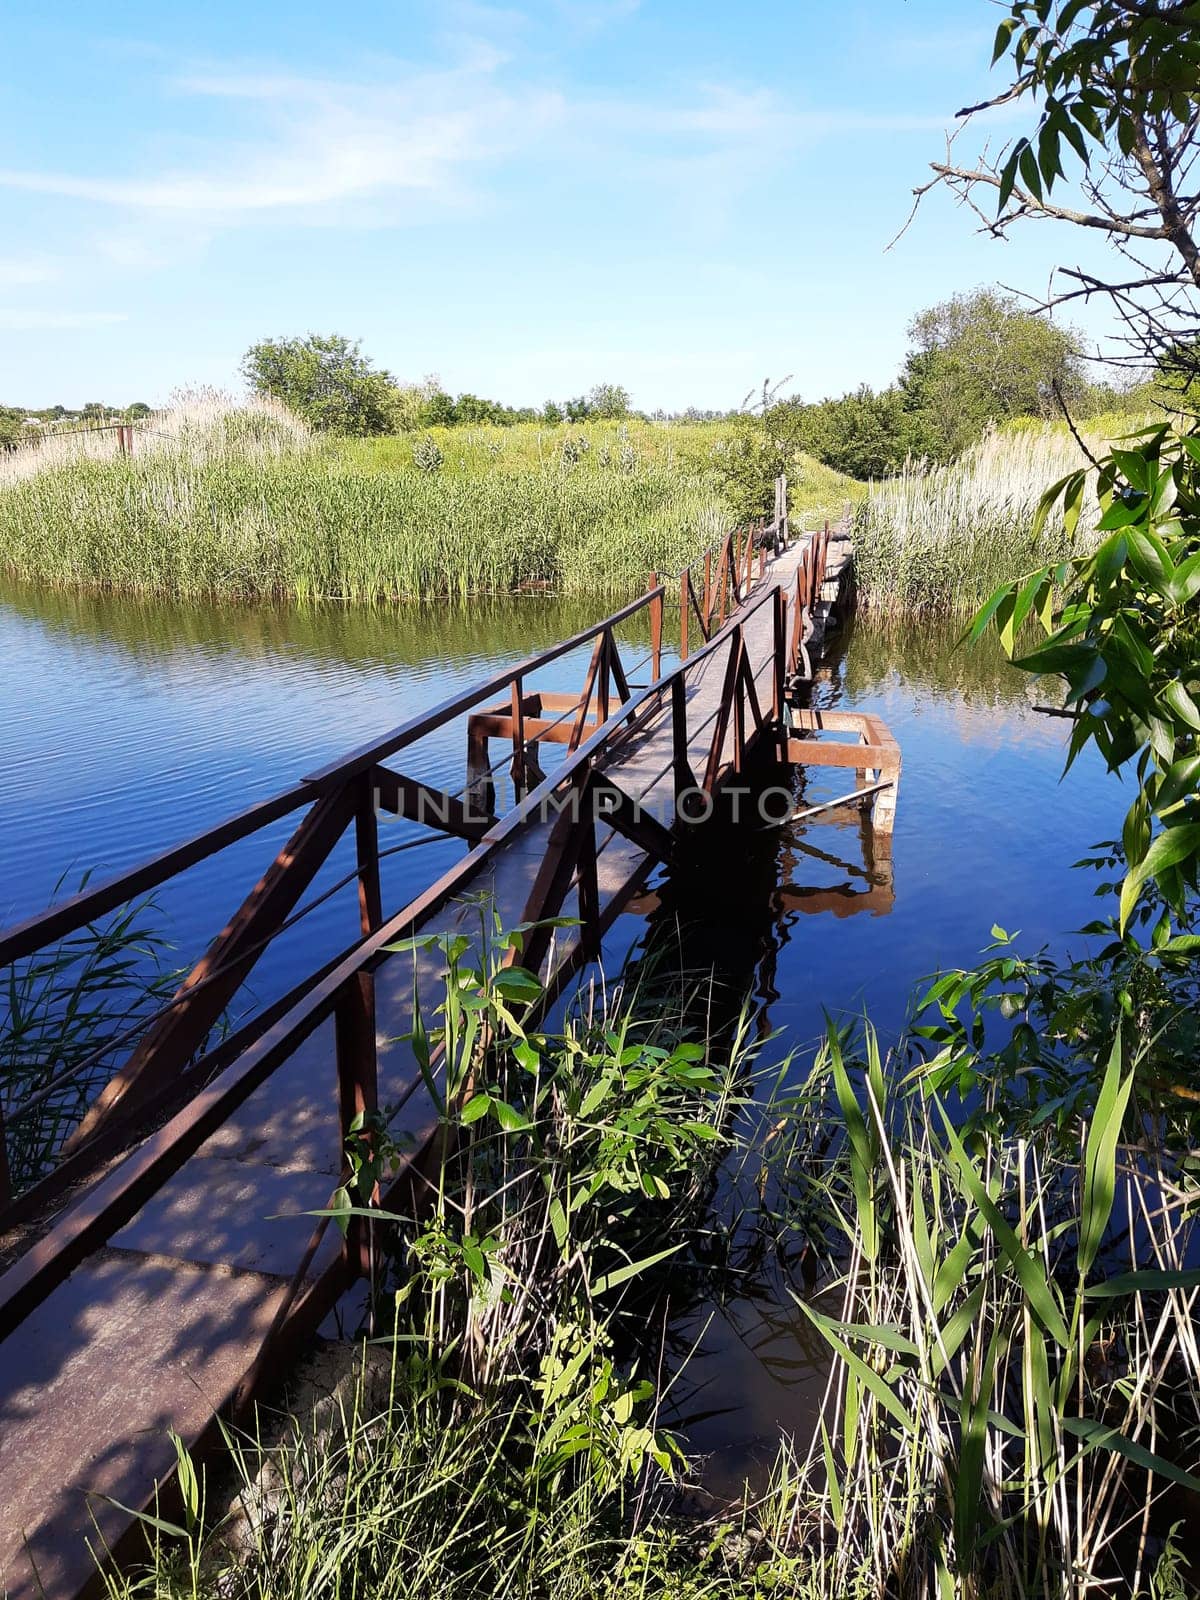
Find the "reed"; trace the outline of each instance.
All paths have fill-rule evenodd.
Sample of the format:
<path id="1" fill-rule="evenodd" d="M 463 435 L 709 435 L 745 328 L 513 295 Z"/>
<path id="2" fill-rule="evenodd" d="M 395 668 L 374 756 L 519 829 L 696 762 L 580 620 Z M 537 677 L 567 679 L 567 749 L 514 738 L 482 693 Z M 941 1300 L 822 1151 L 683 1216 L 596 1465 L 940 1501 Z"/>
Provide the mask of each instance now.
<path id="1" fill-rule="evenodd" d="M 958 1072 L 950 1055 L 939 1056 L 908 1078 L 884 1067 L 869 1029 L 857 1063 L 833 1034 L 807 1088 L 820 1085 L 807 1117 L 792 1116 L 791 1173 L 807 1221 L 823 1215 L 819 1238 L 840 1267 L 841 1316 L 801 1304 L 833 1356 L 825 1416 L 799 1480 L 792 1537 L 812 1554 L 819 1592 L 835 1600 L 870 1575 L 870 1592 L 931 1600 L 949 1592 L 971 1600 L 1184 1594 L 1165 1586 L 1182 1562 L 1177 1530 L 1200 1488 L 1200 1351 L 1195 1334 L 1194 1188 L 1179 1157 L 1168 1154 L 1134 1112 L 1138 1054 L 1116 1041 L 1095 1085 L 1094 1101 L 1062 1127 L 1044 1115 L 1020 1132 L 981 1114 L 961 1136 L 933 1084 Z M 831 1144 L 820 1094 L 830 1093 L 841 1136 Z"/>
<path id="2" fill-rule="evenodd" d="M 868 1029 L 858 1059 L 834 1031 L 799 1084 L 786 1065 L 750 1091 L 745 1019 L 716 1055 L 713 1037 L 687 1038 L 697 1008 L 636 991 L 551 1033 L 524 1032 L 512 1010 L 538 993 L 530 973 L 495 963 L 521 950 L 521 934 L 496 934 L 479 970 L 446 942 L 447 997 L 418 1053 L 443 1045 L 445 1067 L 432 1086 L 449 1128 L 423 1215 L 389 1218 L 345 1193 L 342 1220 L 400 1229 L 392 1318 L 373 1367 L 368 1357 L 322 1412 L 235 1439 L 233 1492 L 211 1496 L 181 1448 L 182 1522 L 145 1519 L 151 1549 L 141 1571 L 108 1580 L 109 1596 L 269 1597 L 369 1595 L 635 1600 L 841 1600 L 894 1595 L 900 1600 L 1080 1600 L 1113 1593 L 1177 1600 L 1192 1591 L 1178 1523 L 1194 1490 L 1200 1411 L 1200 1347 L 1195 1336 L 1194 1185 L 1185 1167 L 1146 1139 L 1127 1142 L 1139 1056 L 1116 1045 L 1096 1071 L 1094 1097 L 1063 1119 L 1036 1118 L 1020 1131 L 981 1114 L 961 1136 L 938 1095 L 961 1063 L 942 1051 L 908 1074 L 886 1069 Z M 830 1349 L 828 1406 L 806 1455 L 782 1437 L 769 1488 L 706 1515 L 684 1494 L 691 1463 L 659 1423 L 658 1404 L 673 1375 L 662 1333 L 692 1270 L 711 1272 L 743 1228 L 757 1232 L 772 1262 L 825 1262 L 819 1299 L 797 1290 L 799 1309 Z M 365 1195 L 389 1159 L 384 1128 L 364 1128 L 355 1182 Z M 757 1247 L 734 1254 L 739 1294 Z"/>
<path id="3" fill-rule="evenodd" d="M 628 595 L 643 585 L 648 571 L 676 572 L 724 531 L 731 518 L 709 469 L 715 426 L 650 424 L 440 430 L 382 440 L 319 442 L 281 408 L 257 402 L 238 407 L 218 395 L 192 396 L 138 432 L 134 456 L 121 457 L 111 434 L 55 438 L 0 461 L 0 563 L 15 577 L 53 587 L 124 591 L 182 599 L 385 601 L 472 596 L 544 588 L 579 597 Z M 846 480 L 812 462 L 798 475 L 793 504 L 832 516 L 841 508 Z"/>
<path id="4" fill-rule="evenodd" d="M 1086 464 L 1086 458 L 1064 424 L 1030 423 L 991 432 L 950 465 L 937 467 L 910 461 L 898 476 L 875 484 L 856 512 L 855 555 L 861 601 L 871 610 L 909 614 L 927 611 L 966 613 L 976 609 L 1001 582 L 1036 566 L 1056 561 L 1089 547 L 1099 514 L 1091 484 L 1074 537 L 1066 535 L 1060 511 L 1050 517 L 1036 540 L 1029 534 L 1038 503 L 1049 485 Z M 1084 441 L 1097 454 L 1107 443 L 1106 434 L 1090 427 Z M 1133 431 L 1137 419 L 1124 418 L 1123 431 Z"/>
<path id="5" fill-rule="evenodd" d="M 14 1194 L 21 1194 L 55 1165 L 65 1139 L 74 1131 L 97 1091 L 113 1071 L 129 1038 L 174 991 L 180 975 L 170 969 L 155 902 L 146 898 L 0 971 L 0 1121 Z"/>

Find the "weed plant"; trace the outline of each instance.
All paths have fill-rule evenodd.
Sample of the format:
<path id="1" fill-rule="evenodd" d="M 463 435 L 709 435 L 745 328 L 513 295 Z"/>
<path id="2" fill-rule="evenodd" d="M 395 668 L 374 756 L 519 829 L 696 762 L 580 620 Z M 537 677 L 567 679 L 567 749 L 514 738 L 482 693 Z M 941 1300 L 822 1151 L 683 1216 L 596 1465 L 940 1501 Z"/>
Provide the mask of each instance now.
<path id="1" fill-rule="evenodd" d="M 180 598 L 335 600 L 354 603 L 506 593 L 530 587 L 607 597 L 636 593 L 651 570 L 673 574 L 720 535 L 732 519 L 710 467 L 719 436 L 711 425 L 582 425 L 572 428 L 434 429 L 413 438 L 317 441 L 289 414 L 259 401 L 237 408 L 219 397 L 205 395 L 158 417 L 124 458 L 108 435 L 53 440 L 0 462 L 0 563 L 15 577 L 53 586 L 120 590 Z M 840 515 L 845 479 L 809 462 L 794 483 L 793 507 Z"/>
<path id="2" fill-rule="evenodd" d="M 1055 562 L 1092 547 L 1099 515 L 1093 487 L 1089 487 L 1074 536 L 1067 536 L 1060 511 L 1047 520 L 1036 541 L 1028 533 L 1046 485 L 1085 465 L 1085 455 L 1064 425 L 1032 424 L 993 431 L 946 467 L 910 461 L 898 476 L 875 484 L 857 511 L 855 527 L 855 561 L 861 601 L 870 611 L 906 614 L 936 611 L 964 614 L 974 610 L 1005 579 L 1038 565 Z M 1103 436 L 1089 432 L 1084 441 L 1100 449 Z"/>

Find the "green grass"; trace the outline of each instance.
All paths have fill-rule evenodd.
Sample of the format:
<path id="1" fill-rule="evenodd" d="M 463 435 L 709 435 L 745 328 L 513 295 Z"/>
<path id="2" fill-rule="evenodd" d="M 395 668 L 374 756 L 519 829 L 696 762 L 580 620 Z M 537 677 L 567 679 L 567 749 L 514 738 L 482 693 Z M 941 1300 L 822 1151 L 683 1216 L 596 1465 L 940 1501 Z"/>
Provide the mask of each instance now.
<path id="1" fill-rule="evenodd" d="M 855 529 L 856 568 L 860 597 L 867 609 L 908 614 L 925 610 L 970 611 L 983 601 L 999 583 L 1034 566 L 1071 553 L 1060 518 L 1051 518 L 1036 545 L 1028 532 L 1038 503 L 1047 486 L 1084 463 L 1081 453 L 1066 431 L 1046 426 L 993 433 L 945 467 L 910 464 L 895 478 L 876 484 L 858 510 Z M 1093 499 L 1081 519 L 1078 537 L 1085 540 L 1096 516 Z"/>
<path id="2" fill-rule="evenodd" d="M 721 534 L 732 519 L 711 468 L 711 453 L 722 433 L 712 425 L 648 424 L 456 429 L 372 440 L 316 440 L 286 414 L 256 404 L 235 412 L 211 399 L 159 418 L 128 460 L 87 439 L 74 448 L 69 440 L 0 465 L 0 563 L 15 577 L 51 585 L 131 591 L 182 598 L 293 599 L 361 602 L 472 596 L 540 586 L 570 595 L 618 596 L 637 592 L 649 572 L 674 573 Z M 800 473 L 793 498 L 797 513 L 837 514 L 849 481 L 811 462 Z M 432 471 L 418 466 L 414 452 L 434 464 Z"/>
<path id="3" fill-rule="evenodd" d="M 971 612 L 1000 584 L 1024 572 L 1090 548 L 1099 512 L 1090 482 L 1075 537 L 1065 535 L 1060 506 L 1048 519 L 1037 541 L 1029 533 L 1038 504 L 1046 488 L 1087 462 L 1065 424 L 1022 420 L 989 434 L 950 465 L 935 467 L 911 463 L 899 476 L 873 485 L 855 517 L 856 565 L 861 601 L 872 610 L 904 614 L 924 611 Z M 1116 414 L 1085 423 L 1084 440 L 1096 455 L 1112 441 L 1154 420 Z"/>
<path id="4" fill-rule="evenodd" d="M 183 1522 L 147 1525 L 152 1550 L 141 1570 L 109 1581 L 110 1600 L 189 1595 L 198 1600 L 339 1600 L 355 1597 L 521 1600 L 858 1600 L 893 1595 L 919 1600 L 1064 1600 L 1115 1593 L 1172 1599 L 1189 1592 L 1169 1488 L 1194 1482 L 1200 1414 L 1200 1353 L 1193 1330 L 1195 1187 L 1181 1162 L 1150 1142 L 1122 1143 L 1138 1049 L 1091 1064 L 1088 1093 L 1058 1114 L 1002 1126 L 994 1061 L 936 1051 L 911 1075 L 883 1062 L 869 1028 L 854 1059 L 847 1039 L 831 1036 L 803 1079 L 778 1071 L 756 1111 L 744 1073 L 744 1029 L 722 1053 L 690 1033 L 684 999 L 651 1009 L 638 993 L 561 1033 L 523 1036 L 507 1009 L 532 981 L 517 968 L 468 971 L 447 944 L 447 1083 L 467 1096 L 433 1183 L 432 1213 L 400 1223 L 394 1324 L 375 1353 L 374 1380 L 344 1387 L 315 1425 L 303 1415 L 235 1442 L 233 1487 L 208 1499 L 185 1459 Z M 673 1363 L 660 1331 L 689 1304 L 697 1276 L 727 1253 L 738 1294 L 750 1292 L 744 1232 L 759 1233 L 759 1259 L 785 1263 L 802 1246 L 825 1272 L 818 1300 L 794 1286 L 797 1319 L 828 1341 L 831 1367 L 821 1421 L 807 1450 L 780 1440 L 769 1490 L 705 1511 L 686 1493 L 694 1466 L 662 1430 L 659 1406 Z M 969 1136 L 960 1140 L 942 1094 L 972 1062 L 987 1075 Z"/>

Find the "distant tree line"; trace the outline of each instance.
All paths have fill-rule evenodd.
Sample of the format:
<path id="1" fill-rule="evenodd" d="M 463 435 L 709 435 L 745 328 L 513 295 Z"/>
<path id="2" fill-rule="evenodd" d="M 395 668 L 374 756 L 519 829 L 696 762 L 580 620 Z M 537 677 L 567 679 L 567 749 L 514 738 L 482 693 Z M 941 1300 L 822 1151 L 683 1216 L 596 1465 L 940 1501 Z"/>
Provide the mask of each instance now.
<path id="1" fill-rule="evenodd" d="M 9 449 L 50 431 L 64 431 L 73 424 L 88 426 L 135 421 L 151 414 L 151 407 L 140 401 L 124 406 L 114 406 L 101 402 L 88 402 L 83 407 L 72 409 L 60 404 L 44 408 L 27 408 L 0 404 L 0 448 Z"/>
<path id="2" fill-rule="evenodd" d="M 241 371 L 253 393 L 278 398 L 318 430 L 358 435 L 400 432 L 430 427 L 488 423 L 502 425 L 533 421 L 552 423 L 589 419 L 618 419 L 631 415 L 629 393 L 619 384 L 600 383 L 584 394 L 559 402 L 550 399 L 540 408 L 511 406 L 467 392 L 451 396 L 434 375 L 418 383 L 402 383 L 363 353 L 360 342 L 338 334 L 310 334 L 302 337 L 265 339 L 252 346 L 243 359 Z"/>
<path id="3" fill-rule="evenodd" d="M 1019 417 L 1061 417 L 1064 406 L 1081 421 L 1104 410 L 1149 407 L 1159 390 L 1152 375 L 1136 386 L 1117 387 L 1090 379 L 1078 334 L 1024 309 L 1014 298 L 989 288 L 952 298 L 921 313 L 909 326 L 910 347 L 897 382 L 880 390 L 867 386 L 811 404 L 794 397 L 771 406 L 764 419 L 770 431 L 793 449 L 799 449 L 858 479 L 894 474 L 910 456 L 944 462 L 957 456 L 991 426 Z"/>

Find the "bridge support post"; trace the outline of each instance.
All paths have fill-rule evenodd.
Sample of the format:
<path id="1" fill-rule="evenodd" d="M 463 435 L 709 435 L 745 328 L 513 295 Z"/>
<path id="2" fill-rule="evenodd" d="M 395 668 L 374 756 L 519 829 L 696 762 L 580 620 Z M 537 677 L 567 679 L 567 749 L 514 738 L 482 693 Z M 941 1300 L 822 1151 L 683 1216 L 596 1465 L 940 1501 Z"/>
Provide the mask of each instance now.
<path id="1" fill-rule="evenodd" d="M 651 661 L 652 677 L 655 681 L 661 676 L 661 668 L 664 598 L 660 587 L 658 574 L 651 572 L 648 588 L 652 595 L 649 605 L 651 634 Z"/>
<path id="2" fill-rule="evenodd" d="M 365 968 L 346 981 L 339 993 L 335 1014 L 335 1041 L 339 1110 L 343 1150 L 356 1125 L 378 1109 L 375 979 Z M 360 930 L 366 938 L 383 923 L 378 851 L 378 827 L 370 772 L 360 780 L 355 822 Z M 370 1225 L 365 1218 L 352 1218 L 343 1247 L 348 1264 L 363 1275 L 369 1275 L 372 1267 Z M 378 1198 L 374 1192 L 355 1196 L 362 1205 Z"/>
<path id="3" fill-rule="evenodd" d="M 774 590 L 773 605 L 772 715 L 772 725 L 779 761 L 786 759 L 787 739 L 786 714 L 786 681 L 788 665 L 787 602 L 783 587 L 779 586 Z"/>

